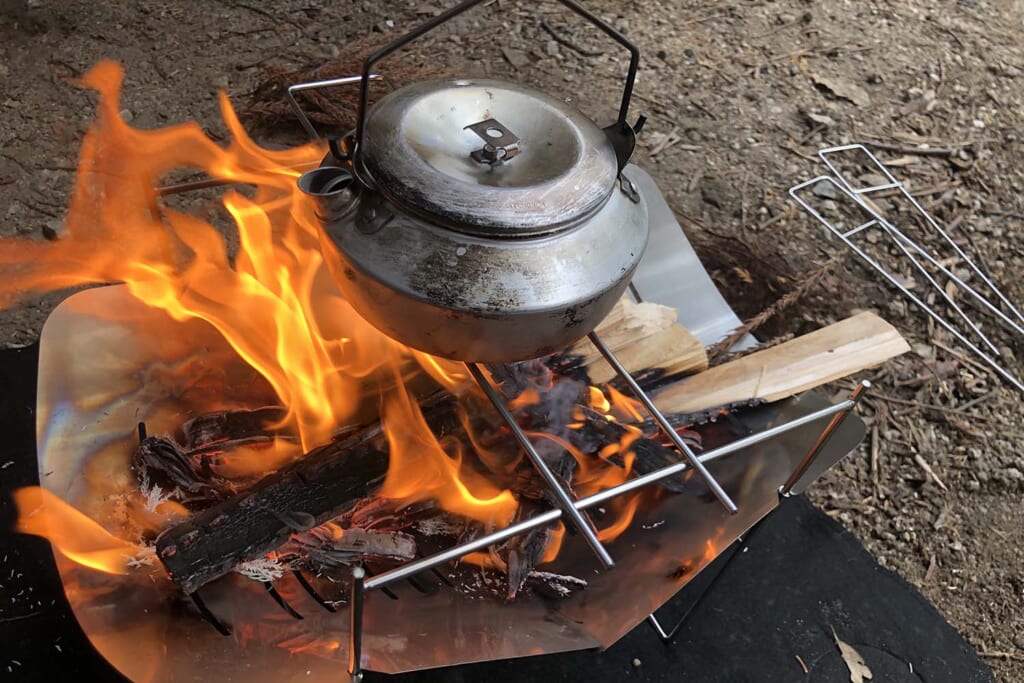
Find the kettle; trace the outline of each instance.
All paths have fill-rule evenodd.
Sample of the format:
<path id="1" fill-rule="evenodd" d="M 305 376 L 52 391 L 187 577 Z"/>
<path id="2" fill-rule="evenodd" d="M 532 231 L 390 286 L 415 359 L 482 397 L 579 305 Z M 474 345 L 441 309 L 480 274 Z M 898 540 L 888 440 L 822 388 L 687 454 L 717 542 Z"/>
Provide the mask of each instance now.
<path id="1" fill-rule="evenodd" d="M 293 90 L 341 82 L 359 82 L 360 98 L 356 131 L 332 143 L 323 164 L 299 177 L 299 188 L 316 202 L 321 245 L 328 267 L 344 296 L 361 316 L 391 338 L 432 355 L 467 362 L 513 362 L 560 352 L 592 331 L 621 297 L 646 248 L 649 229 L 645 199 L 623 173 L 644 118 L 631 126 L 626 120 L 640 54 L 635 45 L 573 0 L 558 0 L 630 50 L 631 59 L 617 122 L 603 129 L 567 102 L 518 84 L 490 79 L 459 79 L 418 82 L 392 91 L 370 108 L 367 101 L 374 63 L 485 0 L 466 0 L 368 57 L 360 77 L 293 86 Z"/>

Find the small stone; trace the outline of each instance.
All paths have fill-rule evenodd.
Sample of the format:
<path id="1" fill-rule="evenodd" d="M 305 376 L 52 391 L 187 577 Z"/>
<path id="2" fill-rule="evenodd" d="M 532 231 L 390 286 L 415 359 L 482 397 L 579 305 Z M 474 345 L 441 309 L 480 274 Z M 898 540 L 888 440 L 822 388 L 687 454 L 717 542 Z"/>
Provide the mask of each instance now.
<path id="1" fill-rule="evenodd" d="M 59 231 L 62 225 L 61 221 L 57 219 L 48 219 L 41 229 L 44 238 L 51 241 L 55 241 L 59 239 Z"/>
<path id="2" fill-rule="evenodd" d="M 524 51 L 511 48 L 502 47 L 501 51 L 506 60 L 514 67 L 518 69 L 530 64 L 531 61 L 529 55 Z"/>
<path id="3" fill-rule="evenodd" d="M 984 121 L 979 119 L 973 119 L 972 122 L 972 126 L 977 129 L 983 129 L 987 126 Z"/>
<path id="4" fill-rule="evenodd" d="M 125 123 L 129 123 L 133 121 L 135 115 L 128 109 L 122 109 L 119 113 L 120 117 Z"/>
<path id="5" fill-rule="evenodd" d="M 912 348 L 915 354 L 924 359 L 933 358 L 935 349 L 932 345 L 924 343 L 915 343 Z"/>
<path id="6" fill-rule="evenodd" d="M 833 182 L 822 180 L 815 184 L 812 188 L 812 193 L 816 196 L 827 199 L 834 199 L 838 198 L 838 192 Z"/>
<path id="7" fill-rule="evenodd" d="M 861 176 L 859 179 L 862 188 L 876 187 L 889 184 L 888 179 L 878 174 L 868 173 Z"/>
<path id="8" fill-rule="evenodd" d="M 560 53 L 558 42 L 552 39 L 552 40 L 547 41 L 545 48 L 546 54 L 552 57 L 557 57 Z"/>
<path id="9" fill-rule="evenodd" d="M 1004 472 L 1008 480 L 1018 482 L 1024 481 L 1024 472 L 1014 467 L 1010 467 L 1012 468 L 1007 468 Z"/>
<path id="10" fill-rule="evenodd" d="M 638 668 L 640 667 L 642 663 L 640 659 L 635 657 L 632 661 L 632 663 L 633 667 Z"/>

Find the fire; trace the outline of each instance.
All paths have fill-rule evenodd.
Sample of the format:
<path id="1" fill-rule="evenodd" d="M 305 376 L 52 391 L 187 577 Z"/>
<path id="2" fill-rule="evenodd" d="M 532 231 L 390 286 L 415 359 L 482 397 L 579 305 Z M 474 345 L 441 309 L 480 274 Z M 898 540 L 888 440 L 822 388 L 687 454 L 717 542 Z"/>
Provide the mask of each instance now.
<path id="1" fill-rule="evenodd" d="M 315 165 L 326 149 L 314 142 L 291 150 L 271 151 L 257 146 L 247 135 L 224 94 L 220 96 L 221 113 L 233 139 L 225 148 L 217 145 L 193 122 L 150 131 L 135 129 L 119 118 L 122 67 L 105 61 L 83 76 L 82 85 L 100 93 L 98 114 L 83 143 L 80 168 L 61 239 L 54 244 L 25 239 L 6 240 L 0 244 L 0 303 L 9 303 L 23 294 L 93 283 L 124 282 L 134 297 L 180 321 L 203 320 L 217 330 L 235 352 L 264 377 L 288 412 L 282 431 L 297 434 L 304 451 L 326 442 L 337 428 L 348 423 L 367 388 L 389 376 L 388 368 L 417 360 L 432 377 L 453 386 L 466 374 L 459 365 L 412 352 L 369 326 L 341 297 L 324 266 L 318 242 L 318 222 L 308 199 L 297 189 L 298 168 Z M 239 250 L 232 259 L 223 236 L 210 223 L 159 204 L 154 189 L 170 171 L 182 168 L 200 169 L 212 177 L 256 187 L 251 197 L 234 190 L 225 193 L 222 201 L 238 232 Z M 438 447 L 423 452 L 434 459 L 429 486 L 456 510 L 485 520 L 508 519 L 511 496 L 484 485 L 480 491 L 459 478 L 459 467 Z M 387 392 L 391 447 L 408 454 L 433 439 L 399 379 Z M 386 490 L 423 495 L 400 468 L 392 468 Z M 270 460 L 263 469 L 271 472 L 278 463 Z"/>
<path id="2" fill-rule="evenodd" d="M 96 522 L 66 503 L 55 495 L 39 487 L 27 487 L 15 491 L 13 495 L 19 515 L 14 531 L 46 537 L 61 554 L 84 566 L 110 574 L 127 574 L 132 560 L 146 553 L 145 549 L 116 537 Z"/>
<path id="3" fill-rule="evenodd" d="M 380 493 L 382 497 L 413 502 L 434 498 L 446 509 L 472 518 L 495 521 L 507 526 L 518 505 L 510 490 L 499 491 L 484 478 L 461 466 L 461 454 L 449 455 L 431 431 L 420 409 L 408 392 L 401 389 L 399 370 L 395 367 L 396 387 L 385 399 L 382 420 L 390 446 L 389 474 Z"/>

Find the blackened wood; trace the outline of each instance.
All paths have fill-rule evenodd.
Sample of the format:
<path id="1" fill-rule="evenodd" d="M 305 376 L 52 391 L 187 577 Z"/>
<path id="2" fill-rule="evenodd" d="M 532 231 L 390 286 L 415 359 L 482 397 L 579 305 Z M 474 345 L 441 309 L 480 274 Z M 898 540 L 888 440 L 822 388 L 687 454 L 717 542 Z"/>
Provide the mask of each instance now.
<path id="1" fill-rule="evenodd" d="M 337 567 L 359 561 L 389 560 L 394 561 L 410 561 L 416 556 L 417 548 L 415 540 L 412 536 L 398 531 L 377 531 L 352 528 L 344 530 L 339 539 L 329 528 L 321 526 L 308 531 L 295 534 L 278 552 L 285 555 L 294 555 L 299 563 L 318 570 L 323 567 Z"/>
<path id="2" fill-rule="evenodd" d="M 197 460 L 192 458 L 176 441 L 164 436 L 151 436 L 142 440 L 133 455 L 131 467 L 145 491 L 156 485 L 169 492 L 177 488 L 182 492 L 190 507 L 196 505 L 207 506 L 225 499 L 233 492 L 231 483 L 210 472 L 199 472 L 196 467 Z"/>
<path id="3" fill-rule="evenodd" d="M 157 554 L 175 584 L 188 593 L 229 572 L 240 563 L 258 558 L 283 544 L 294 532 L 307 530 L 336 517 L 364 498 L 373 494 L 383 482 L 389 463 L 386 439 L 352 439 L 328 444 L 312 451 L 292 464 L 261 480 L 249 491 L 195 514 L 187 521 L 164 531 L 156 540 Z"/>
<path id="4" fill-rule="evenodd" d="M 509 601 L 514 600 L 529 576 L 541 561 L 551 539 L 555 524 L 549 524 L 512 538 L 503 544 L 498 550 L 499 556 L 503 556 L 506 564 L 507 590 L 506 596 Z M 541 513 L 544 506 L 535 501 L 522 501 L 517 513 L 515 522 L 521 521 Z"/>
<path id="5" fill-rule="evenodd" d="M 280 406 L 268 406 L 256 409 L 218 411 L 203 414 L 184 423 L 181 428 L 182 436 L 180 442 L 185 450 L 194 450 L 211 444 L 241 439 L 268 438 L 280 438 L 279 427 L 287 415 L 286 409 Z"/>

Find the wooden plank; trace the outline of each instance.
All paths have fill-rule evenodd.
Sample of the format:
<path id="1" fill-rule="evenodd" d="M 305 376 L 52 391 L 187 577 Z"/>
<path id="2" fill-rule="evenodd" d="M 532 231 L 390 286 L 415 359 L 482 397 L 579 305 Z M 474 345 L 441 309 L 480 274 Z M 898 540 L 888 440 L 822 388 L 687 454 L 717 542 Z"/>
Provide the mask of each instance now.
<path id="1" fill-rule="evenodd" d="M 689 413 L 724 405 L 756 399 L 767 402 L 777 401 L 880 364 L 909 350 L 909 346 L 896 329 L 873 313 L 865 312 L 782 344 L 718 366 L 670 385 L 659 392 L 655 398 L 656 404 L 666 413 Z"/>
<path id="2" fill-rule="evenodd" d="M 661 368 L 672 374 L 706 370 L 708 363 L 707 354 L 700 342 L 687 330 L 676 322 L 677 312 L 672 308 L 649 302 L 637 303 L 624 296 L 595 330 L 605 344 L 615 353 L 626 368 L 633 372 L 651 368 Z M 615 374 L 588 339 L 584 338 L 570 349 L 569 354 L 581 356 L 580 366 L 585 367 L 592 382 L 601 383 L 611 380 Z"/>

